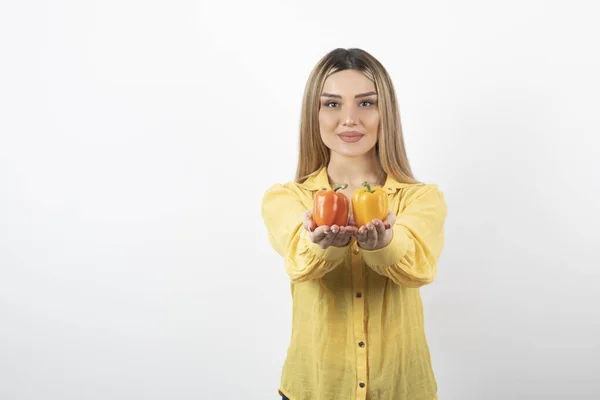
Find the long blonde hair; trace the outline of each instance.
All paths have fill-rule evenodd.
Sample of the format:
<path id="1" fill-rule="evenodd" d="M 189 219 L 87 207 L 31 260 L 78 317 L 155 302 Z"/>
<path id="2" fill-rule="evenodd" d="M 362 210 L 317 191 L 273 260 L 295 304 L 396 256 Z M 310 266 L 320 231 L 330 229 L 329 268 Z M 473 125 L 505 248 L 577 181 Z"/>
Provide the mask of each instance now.
<path id="1" fill-rule="evenodd" d="M 300 126 L 299 153 L 295 182 L 302 182 L 309 176 L 318 172 L 329 163 L 330 151 L 321 140 L 318 118 L 321 91 L 328 76 L 336 72 L 351 69 L 360 71 L 375 84 L 376 91 L 378 95 L 378 108 L 380 115 L 380 122 L 376 149 L 379 161 L 384 172 L 401 183 L 421 183 L 414 178 L 406 153 L 400 118 L 400 114 L 395 91 L 390 76 L 380 62 L 364 50 L 356 48 L 345 49 L 337 48 L 325 55 L 316 65 L 311 72 L 306 85 L 303 97 Z"/>

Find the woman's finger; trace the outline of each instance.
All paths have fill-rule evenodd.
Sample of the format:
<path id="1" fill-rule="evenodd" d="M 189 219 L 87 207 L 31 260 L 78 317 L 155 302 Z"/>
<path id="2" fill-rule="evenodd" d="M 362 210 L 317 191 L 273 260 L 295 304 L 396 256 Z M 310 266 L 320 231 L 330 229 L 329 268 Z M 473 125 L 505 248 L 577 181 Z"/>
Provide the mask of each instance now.
<path id="1" fill-rule="evenodd" d="M 367 237 L 367 230 L 365 226 L 362 226 L 357 229 L 357 234 L 356 232 L 355 236 L 358 242 L 364 243 L 366 241 Z"/>
<path id="2" fill-rule="evenodd" d="M 343 241 L 341 245 L 346 246 L 344 245 L 348 245 L 353 236 L 353 234 L 351 231 L 347 231 L 344 236 L 343 239 Z"/>
<path id="3" fill-rule="evenodd" d="M 368 231 L 367 235 L 367 239 L 366 241 L 369 246 L 374 247 L 377 243 L 378 236 L 377 235 L 377 231 L 375 227 L 372 223 L 368 223 L 367 226 Z"/>
<path id="4" fill-rule="evenodd" d="M 343 231 L 348 233 L 349 235 L 353 235 L 357 233 L 358 232 L 358 228 L 354 226 L 349 226 L 351 225 L 343 227 L 342 228 Z"/>
<path id="5" fill-rule="evenodd" d="M 331 226 L 329 233 L 326 234 L 326 237 L 323 244 L 327 247 L 333 245 L 336 241 L 339 234 L 340 236 L 340 228 L 339 226 L 335 224 Z"/>
<path id="6" fill-rule="evenodd" d="M 317 243 L 321 242 L 326 236 L 327 234 L 326 232 L 330 231 L 328 226 L 323 225 L 318 227 L 308 234 L 310 238 L 313 242 Z"/>
<path id="7" fill-rule="evenodd" d="M 395 225 L 397 217 L 396 217 L 395 213 L 394 213 L 390 210 L 387 215 L 383 222 L 384 222 L 386 230 L 387 229 L 389 229 Z"/>
<path id="8" fill-rule="evenodd" d="M 303 226 L 307 231 L 309 226 L 308 221 L 308 214 L 310 211 L 311 210 L 307 210 L 307 211 L 303 213 L 302 220 Z"/>
<path id="9" fill-rule="evenodd" d="M 337 236 L 339 231 L 333 231 L 331 228 L 326 234 L 326 236 L 322 239 L 320 243 L 322 248 L 326 248 L 332 245 L 332 244 L 335 240 Z"/>
<path id="10" fill-rule="evenodd" d="M 341 247 L 345 245 L 346 244 L 348 235 L 347 232 L 341 231 L 339 231 L 336 235 L 336 236 L 332 243 L 330 244 L 333 246 Z"/>
<path id="11" fill-rule="evenodd" d="M 310 209 L 303 214 L 302 220 L 304 228 L 309 231 L 312 231 L 311 227 L 312 215 L 312 210 Z"/>
<path id="12" fill-rule="evenodd" d="M 378 238 L 383 236 L 385 232 L 386 227 L 385 229 L 384 223 L 381 220 L 377 219 L 376 219 L 372 221 L 372 222 L 375 227 L 377 234 Z"/>
<path id="13" fill-rule="evenodd" d="M 313 220 L 312 215 L 312 209 L 310 209 L 305 212 L 304 216 L 304 220 L 305 228 L 306 229 L 311 232 L 315 230 L 317 226 L 316 222 Z"/>

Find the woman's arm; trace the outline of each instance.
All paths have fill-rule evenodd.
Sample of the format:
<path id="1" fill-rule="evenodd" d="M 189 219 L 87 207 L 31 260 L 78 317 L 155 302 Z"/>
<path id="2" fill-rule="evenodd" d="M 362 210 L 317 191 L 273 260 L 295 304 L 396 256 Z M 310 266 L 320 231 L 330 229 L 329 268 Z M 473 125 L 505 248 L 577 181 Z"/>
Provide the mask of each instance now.
<path id="1" fill-rule="evenodd" d="M 284 257 L 286 270 L 292 282 L 297 283 L 320 278 L 343 262 L 346 253 L 348 249 L 348 245 L 342 247 L 330 246 L 324 249 L 319 245 L 310 240 L 308 231 L 303 226 L 303 215 L 309 210 L 302 203 L 299 195 L 295 189 L 279 184 L 275 184 L 268 189 L 262 198 L 262 216 L 267 229 L 269 241 L 277 253 Z"/>
<path id="2" fill-rule="evenodd" d="M 430 184 L 417 187 L 409 192 L 405 207 L 396 217 L 396 221 L 392 228 L 392 237 L 390 242 L 382 248 L 375 250 L 360 249 L 365 263 L 378 273 L 388 277 L 397 284 L 412 287 L 420 287 L 433 281 L 437 271 L 437 262 L 441 254 L 444 243 L 444 224 L 447 213 L 447 206 L 443 194 L 435 184 Z"/>

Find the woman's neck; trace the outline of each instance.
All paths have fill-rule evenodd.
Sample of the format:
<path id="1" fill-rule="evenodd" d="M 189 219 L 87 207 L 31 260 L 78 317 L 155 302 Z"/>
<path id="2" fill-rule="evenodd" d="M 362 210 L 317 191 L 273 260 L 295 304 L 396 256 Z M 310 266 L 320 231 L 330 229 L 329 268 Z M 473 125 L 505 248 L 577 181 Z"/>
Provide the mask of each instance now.
<path id="1" fill-rule="evenodd" d="M 366 181 L 373 185 L 383 185 L 386 177 L 384 172 L 381 167 L 374 150 L 360 157 L 347 157 L 331 151 L 331 155 L 327 170 L 332 186 L 343 183 L 347 184 L 351 187 L 359 187 Z"/>

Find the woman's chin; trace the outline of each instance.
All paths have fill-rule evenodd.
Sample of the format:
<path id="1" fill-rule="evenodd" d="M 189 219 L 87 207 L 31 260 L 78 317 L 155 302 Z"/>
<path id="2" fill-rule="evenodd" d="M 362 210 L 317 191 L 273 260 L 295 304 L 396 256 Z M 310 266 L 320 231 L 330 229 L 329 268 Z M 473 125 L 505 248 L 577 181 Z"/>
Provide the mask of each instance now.
<path id="1" fill-rule="evenodd" d="M 331 151 L 345 157 L 359 157 L 365 155 L 369 150 L 362 147 L 357 146 L 353 148 L 351 148 L 348 146 L 344 146 L 340 147 L 332 148 Z"/>

